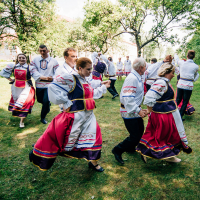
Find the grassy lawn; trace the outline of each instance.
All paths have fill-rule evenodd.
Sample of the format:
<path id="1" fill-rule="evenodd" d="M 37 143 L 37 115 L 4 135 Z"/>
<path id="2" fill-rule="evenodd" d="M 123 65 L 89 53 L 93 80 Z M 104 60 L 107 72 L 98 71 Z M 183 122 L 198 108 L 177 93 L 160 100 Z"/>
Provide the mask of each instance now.
<path id="1" fill-rule="evenodd" d="M 110 93 L 105 94 L 103 99 L 96 100 L 97 109 L 94 111 L 102 132 L 103 140 L 102 156 L 100 163 L 105 170 L 102 174 L 89 169 L 86 160 L 69 159 L 62 157 L 58 157 L 50 170 L 43 172 L 29 162 L 28 155 L 32 148 L 31 146 L 42 134 L 48 125 L 43 125 L 40 121 L 41 104 L 36 102 L 32 110 L 32 114 L 27 117 L 24 130 L 19 128 L 19 119 L 11 116 L 11 113 L 7 111 L 8 104 L 11 92 L 7 79 L 0 78 L 1 91 L 0 98 L 0 195 L 0 199 L 30 199 L 53 200 L 57 199 L 80 200 L 87 200 L 91 199 L 102 200 L 139 200 L 143 199 L 150 200 L 170 199 L 177 200 L 188 200 L 200 199 L 200 134 L 200 109 L 199 105 L 200 93 L 200 78 L 194 85 L 194 90 L 190 101 L 197 111 L 191 116 L 187 116 L 184 123 L 189 143 L 193 149 L 193 153 L 189 155 L 182 153 L 178 157 L 182 159 L 182 162 L 177 164 L 170 164 L 164 161 L 149 159 L 147 164 L 142 163 L 139 153 L 130 154 L 126 153 L 122 154 L 125 161 L 125 166 L 120 166 L 115 159 L 111 151 L 113 147 L 124 139 L 128 135 L 119 111 L 120 102 L 118 97 L 112 100 Z M 59 112 L 59 107 L 56 105 L 51 105 L 51 111 L 46 118 L 50 122 Z M 116 81 L 116 89 L 120 92 L 125 76 L 122 81 Z M 172 82 L 175 90 L 176 77 Z M 145 126 L 147 123 L 147 118 L 145 118 Z M 0 64 L 0 70 L 4 67 Z"/>

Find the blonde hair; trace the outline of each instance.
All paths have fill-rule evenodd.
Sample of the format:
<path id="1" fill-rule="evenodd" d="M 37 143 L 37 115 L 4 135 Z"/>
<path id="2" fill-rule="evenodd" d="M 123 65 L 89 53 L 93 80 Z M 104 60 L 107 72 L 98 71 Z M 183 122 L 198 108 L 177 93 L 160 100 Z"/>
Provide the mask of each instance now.
<path id="1" fill-rule="evenodd" d="M 171 72 L 175 71 L 175 66 L 170 63 L 164 63 L 158 70 L 158 76 L 163 77 L 167 74 L 171 73 Z"/>

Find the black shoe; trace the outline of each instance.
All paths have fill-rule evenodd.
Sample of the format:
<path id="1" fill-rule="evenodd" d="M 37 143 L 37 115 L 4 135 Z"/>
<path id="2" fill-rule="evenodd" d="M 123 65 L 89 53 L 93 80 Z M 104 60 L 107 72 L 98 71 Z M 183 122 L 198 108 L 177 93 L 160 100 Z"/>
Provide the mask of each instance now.
<path id="1" fill-rule="evenodd" d="M 182 121 L 185 121 L 185 119 L 182 119 Z"/>
<path id="2" fill-rule="evenodd" d="M 113 99 L 118 96 L 119 96 L 119 94 L 115 94 L 112 98 Z"/>
<path id="3" fill-rule="evenodd" d="M 98 99 L 104 98 L 104 96 L 102 96 Z"/>
<path id="4" fill-rule="evenodd" d="M 112 152 L 114 154 L 115 158 L 120 164 L 124 164 L 124 162 L 121 156 L 121 154 L 118 154 L 114 149 L 113 147 Z"/>
<path id="5" fill-rule="evenodd" d="M 101 167 L 99 169 L 95 168 L 100 165 L 97 164 L 95 167 L 90 161 L 88 164 L 89 168 L 91 168 L 95 170 L 95 171 L 102 172 L 105 170 Z"/>
<path id="6" fill-rule="evenodd" d="M 48 123 L 45 119 L 41 119 L 41 121 L 43 124 L 47 124 Z"/>

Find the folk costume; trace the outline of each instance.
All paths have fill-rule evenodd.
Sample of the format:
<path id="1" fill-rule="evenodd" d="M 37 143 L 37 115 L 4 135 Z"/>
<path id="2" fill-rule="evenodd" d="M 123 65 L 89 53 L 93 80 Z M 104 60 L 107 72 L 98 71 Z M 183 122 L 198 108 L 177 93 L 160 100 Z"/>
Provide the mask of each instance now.
<path id="1" fill-rule="evenodd" d="M 40 80 L 40 77 L 43 76 L 47 76 L 47 77 L 51 76 L 53 77 L 55 73 L 56 69 L 60 66 L 59 65 L 55 58 L 50 57 L 50 56 L 45 59 L 42 58 L 42 56 L 37 56 L 39 57 L 34 58 L 30 65 L 31 72 L 33 77 L 35 80 L 36 87 L 36 91 L 37 101 L 42 104 L 41 116 L 41 120 L 44 119 L 49 112 L 50 110 L 50 102 L 48 98 L 48 94 L 47 89 L 50 82 L 48 82 Z"/>
<path id="2" fill-rule="evenodd" d="M 195 111 L 194 106 L 193 108 L 192 103 L 191 105 L 189 101 L 188 101 L 186 109 L 184 113 L 184 114 L 189 116 L 193 114 Z M 177 84 L 180 78 L 180 68 L 184 63 L 186 61 L 182 60 L 178 60 L 178 67 L 176 67 L 175 72 L 177 75 Z M 182 100 L 178 106 L 179 111 L 180 110 L 183 104 L 183 98 Z M 177 97 L 177 90 L 176 92 L 176 99 Z"/>
<path id="3" fill-rule="evenodd" d="M 159 77 L 159 79 L 155 81 L 152 85 L 150 89 L 145 96 L 144 102 L 143 104 L 148 106 L 153 107 L 149 117 L 148 122 L 145 133 L 143 135 L 138 145 L 136 150 L 144 156 L 152 158 L 161 159 L 167 159 L 178 155 L 181 150 L 187 153 L 191 153 L 191 149 L 188 145 L 188 143 L 184 128 L 175 100 L 175 96 L 174 91 L 168 79 L 163 77 Z"/>
<path id="4" fill-rule="evenodd" d="M 191 96 L 193 88 L 193 82 L 194 82 L 199 78 L 198 69 L 199 68 L 198 65 L 196 65 L 192 59 L 188 59 L 184 64 L 180 66 L 180 79 L 178 80 L 177 89 L 177 96 L 176 100 L 178 107 L 181 102 L 183 99 L 183 102 L 180 111 L 181 116 L 182 118 L 184 114 L 187 107 L 187 105 Z"/>
<path id="5" fill-rule="evenodd" d="M 131 64 L 131 60 L 125 60 L 124 63 L 124 75 L 128 76 L 131 72 L 132 68 Z"/>
<path id="6" fill-rule="evenodd" d="M 11 111 L 13 116 L 15 117 L 26 118 L 28 114 L 30 114 L 35 101 L 35 90 L 32 83 L 31 79 L 31 75 L 29 65 L 25 63 L 22 67 L 19 63 L 17 65 L 9 64 L 0 72 L 0 76 L 7 78 L 11 78 L 10 77 L 13 72 L 15 79 L 11 87 L 11 98 L 9 104 L 8 110 Z"/>
<path id="7" fill-rule="evenodd" d="M 143 120 L 138 113 L 140 112 L 141 108 L 140 106 L 142 102 L 144 94 L 144 88 L 141 76 L 138 72 L 133 69 L 132 69 L 131 73 L 128 75 L 124 82 L 120 95 L 120 99 L 121 105 L 120 112 L 125 124 L 126 128 L 128 131 L 130 135 L 123 141 L 116 146 L 115 146 L 113 150 L 118 154 L 122 154 L 124 152 L 134 152 L 135 148 L 138 144 L 143 134 L 144 130 L 144 125 Z"/>
<path id="8" fill-rule="evenodd" d="M 64 109 L 70 108 L 69 112 L 63 112 L 56 116 L 49 125 L 45 132 L 39 139 L 36 143 L 33 150 L 30 154 L 30 161 L 32 161 L 34 165 L 38 166 L 42 170 L 46 170 L 50 168 L 53 164 L 58 154 L 59 155 L 72 158 L 76 158 L 90 160 L 96 160 L 100 159 L 101 154 L 102 138 L 101 131 L 94 114 L 92 109 L 95 109 L 95 103 L 94 99 L 100 98 L 102 95 L 102 93 L 106 93 L 106 87 L 107 86 L 103 85 L 95 89 L 92 88 L 88 82 L 77 73 L 73 75 L 67 74 L 60 74 L 59 71 L 56 71 L 54 82 L 49 85 L 48 90 L 49 97 L 50 101 L 56 104 L 63 104 Z"/>
<path id="9" fill-rule="evenodd" d="M 123 76 L 123 63 L 118 61 L 117 64 L 117 70 L 116 75 L 119 76 Z"/>
<path id="10" fill-rule="evenodd" d="M 109 60 L 103 55 L 101 56 L 105 63 L 107 64 L 108 68 L 107 72 L 109 77 L 110 82 L 111 81 L 109 89 L 108 87 L 107 89 L 111 94 L 112 95 L 113 95 L 112 99 L 113 99 L 118 96 L 119 96 L 119 95 L 115 87 L 116 78 L 115 73 L 116 75 L 116 70 L 113 62 Z"/>
<path id="11" fill-rule="evenodd" d="M 163 63 L 164 62 L 156 62 L 158 63 L 151 64 L 148 68 L 145 73 L 146 79 L 146 85 L 147 91 L 149 90 L 151 86 L 155 81 L 157 77 L 157 72 L 160 67 Z"/>
<path id="12" fill-rule="evenodd" d="M 101 80 L 101 81 L 103 80 L 103 76 L 102 76 L 104 72 L 104 76 L 105 75 L 107 74 L 107 70 L 106 65 L 103 60 L 102 58 L 102 54 L 99 58 L 97 51 L 96 53 L 95 51 L 92 55 L 93 67 L 92 75 L 92 79 L 97 80 Z"/>

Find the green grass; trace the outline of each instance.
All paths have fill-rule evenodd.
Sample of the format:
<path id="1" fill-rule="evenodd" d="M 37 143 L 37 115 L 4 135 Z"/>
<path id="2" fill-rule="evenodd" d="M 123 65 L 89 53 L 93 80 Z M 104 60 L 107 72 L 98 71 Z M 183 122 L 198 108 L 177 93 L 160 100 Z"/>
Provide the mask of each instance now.
<path id="1" fill-rule="evenodd" d="M 111 151 L 113 147 L 124 139 L 128 135 L 119 111 L 120 102 L 118 97 L 112 100 L 110 93 L 105 94 L 103 99 L 96 100 L 96 108 L 94 112 L 101 129 L 103 137 L 103 142 L 102 155 L 100 163 L 105 170 L 102 174 L 89 169 L 85 160 L 70 159 L 62 157 L 58 157 L 50 170 L 43 172 L 29 162 L 28 155 L 32 148 L 31 146 L 42 134 L 48 125 L 44 125 L 40 123 L 40 117 L 41 105 L 36 102 L 32 110 L 32 114 L 27 117 L 24 130 L 19 128 L 19 119 L 12 117 L 10 112 L 6 111 L 10 97 L 10 86 L 5 78 L 0 78 L 1 91 L 0 102 L 0 199 L 42 199 L 52 199 L 87 200 L 93 198 L 97 200 L 139 200 L 143 199 L 148 200 L 172 199 L 175 200 L 200 199 L 200 168 L 199 164 L 200 146 L 200 110 L 199 106 L 200 92 L 200 79 L 195 83 L 191 101 L 196 110 L 193 116 L 186 116 L 185 127 L 190 146 L 193 148 L 193 153 L 189 155 L 182 153 L 179 155 L 183 162 L 176 164 L 170 164 L 164 161 L 149 159 L 147 165 L 142 162 L 138 153 L 131 154 L 127 153 L 122 154 L 126 164 L 122 167 L 117 163 Z M 59 108 L 55 105 L 51 105 L 51 111 L 46 118 L 50 122 L 59 112 Z M 119 93 L 122 85 L 125 78 L 121 81 L 116 81 L 116 87 Z M 171 82 L 176 90 L 175 84 L 176 79 Z M 145 126 L 147 123 L 147 118 L 145 118 Z"/>

